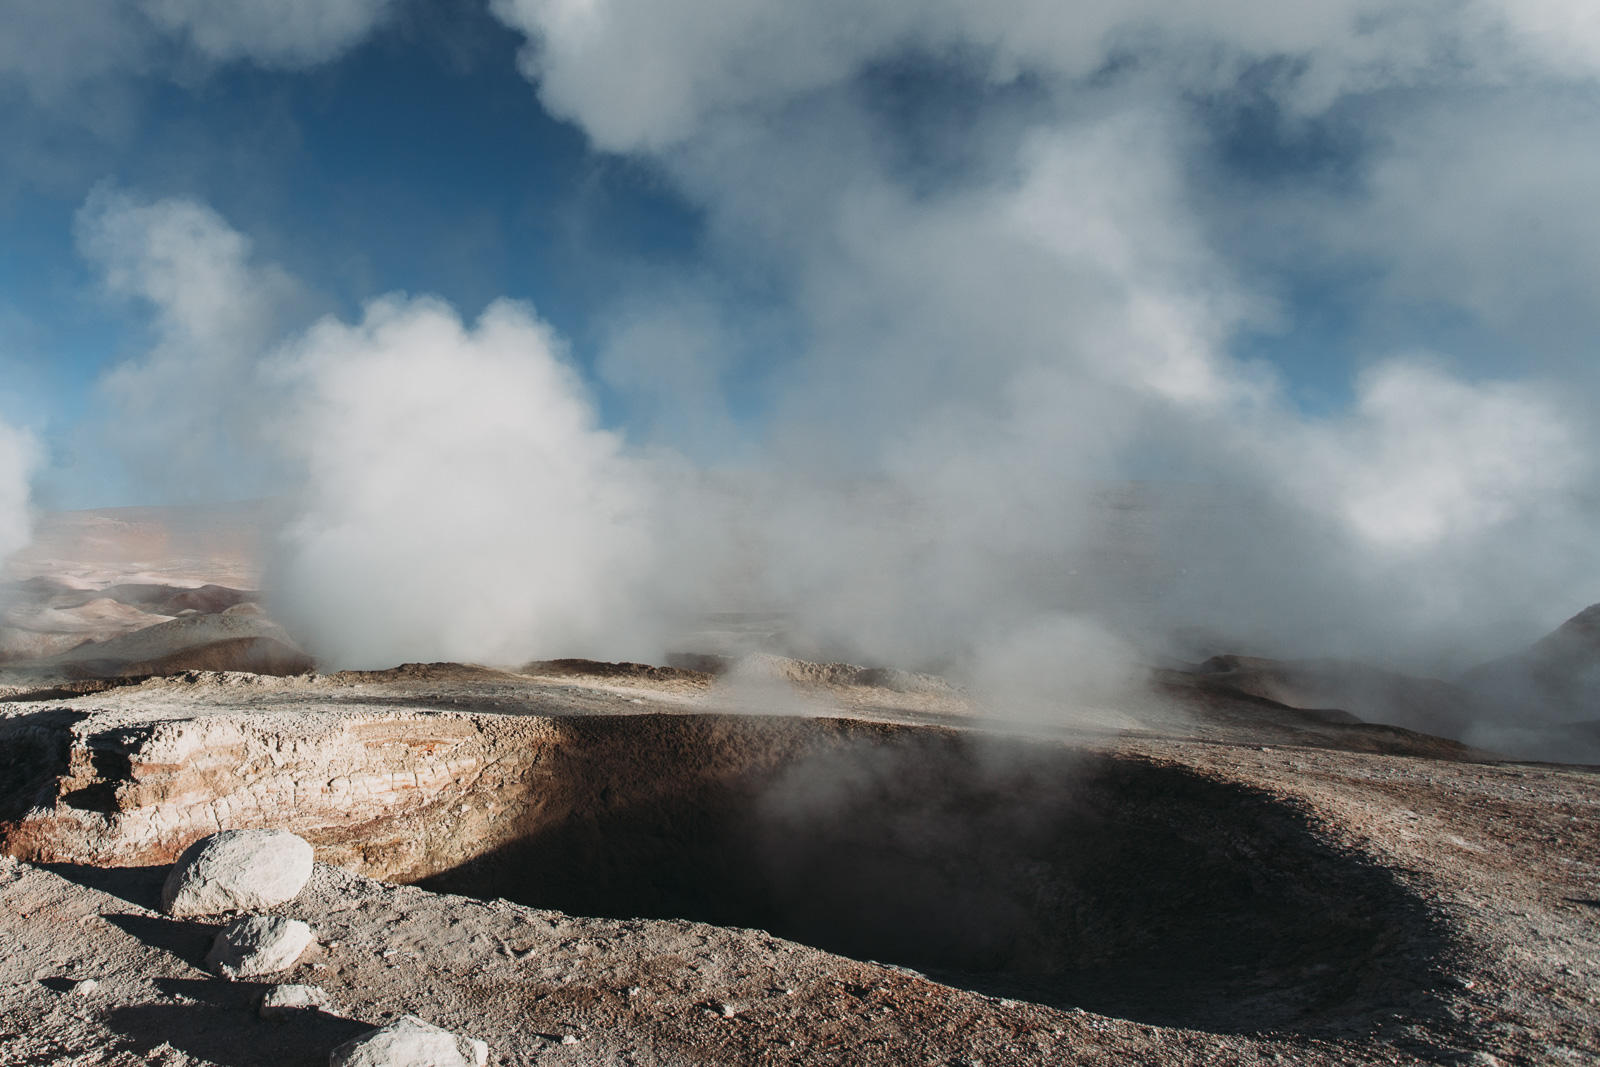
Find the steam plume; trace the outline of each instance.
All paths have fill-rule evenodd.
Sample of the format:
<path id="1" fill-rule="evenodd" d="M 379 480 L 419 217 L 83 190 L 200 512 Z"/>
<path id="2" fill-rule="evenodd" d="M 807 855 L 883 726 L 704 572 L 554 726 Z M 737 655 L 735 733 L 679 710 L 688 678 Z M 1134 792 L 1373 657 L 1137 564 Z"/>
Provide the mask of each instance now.
<path id="1" fill-rule="evenodd" d="M 30 510 L 30 479 L 37 462 L 37 447 L 31 435 L 0 421 L 0 564 L 13 553 L 26 546 L 30 540 L 32 524 Z"/>
<path id="2" fill-rule="evenodd" d="M 542 655 L 603 654 L 628 647 L 632 596 L 651 563 L 644 527 L 647 498 L 639 473 L 621 456 L 617 437 L 596 428 L 591 407 L 549 330 L 524 307 L 506 301 L 491 306 L 470 331 L 438 300 L 389 298 L 370 305 L 360 325 L 323 321 L 276 358 L 270 372 L 288 384 L 291 398 L 277 425 L 285 451 L 304 464 L 299 516 L 287 528 L 273 594 L 316 649 L 339 664 L 379 667 L 407 659 L 457 659 L 507 663 Z"/>
<path id="3" fill-rule="evenodd" d="M 1539 633 L 1600 595 L 1593 432 L 1600 389 L 1587 348 L 1600 269 L 1588 228 L 1594 154 L 1553 147 L 1594 142 L 1600 25 L 1565 2 L 1327 0 L 1312 4 L 775 3 L 710 0 L 496 0 L 496 16 L 528 35 L 523 68 L 549 109 L 578 123 L 598 149 L 639 159 L 705 213 L 710 272 L 746 272 L 776 294 L 782 328 L 762 335 L 711 281 L 640 282 L 602 320 L 598 375 L 625 400 L 633 442 L 602 430 L 560 344 L 529 310 L 500 303 L 470 328 L 441 302 L 391 297 L 351 324 L 295 316 L 295 287 L 202 204 L 97 198 L 85 211 L 84 244 L 115 286 L 158 307 L 156 349 L 107 381 L 126 408 L 190 390 L 196 411 L 242 411 L 245 417 L 177 427 L 186 441 L 222 441 L 299 495 L 277 570 L 280 605 L 335 662 L 511 657 L 600 648 L 605 634 L 670 645 L 662 608 L 773 608 L 794 620 L 796 650 L 1003 674 L 1060 661 L 1060 646 L 1094 650 L 1073 676 L 1116 678 L 1132 644 L 1192 654 L 1198 630 L 1265 654 L 1345 653 L 1455 667 Z M 1359 303 L 1378 309 L 1352 346 L 1349 402 L 1303 404 L 1293 376 L 1246 357 L 1244 342 L 1293 326 L 1280 277 L 1369 278 Z M 1226 159 L 1224 126 L 1248 111 L 1288 143 L 1333 128 L 1352 144 L 1345 165 L 1259 180 Z M 1464 320 L 1478 328 L 1425 345 L 1381 330 L 1379 317 Z M 334 50 L 382 13 L 370 3 L 316 39 Z M 185 22 L 199 46 L 227 56 L 238 39 Z M 731 398 L 735 379 L 767 400 L 753 414 Z M 1552 212 L 1536 239 L 1525 212 Z"/>

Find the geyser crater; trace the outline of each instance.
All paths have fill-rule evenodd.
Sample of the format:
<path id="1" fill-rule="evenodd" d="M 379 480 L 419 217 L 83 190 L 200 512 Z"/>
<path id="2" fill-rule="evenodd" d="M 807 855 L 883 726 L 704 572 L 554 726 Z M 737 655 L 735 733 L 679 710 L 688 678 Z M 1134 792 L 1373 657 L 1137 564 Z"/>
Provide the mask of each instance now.
<path id="1" fill-rule="evenodd" d="M 1155 1023 L 1218 1030 L 1334 1031 L 1423 994 L 1447 951 L 1423 904 L 1382 867 L 1330 843 L 1302 809 L 1264 792 L 1149 757 L 1096 753 L 1053 742 L 839 720 L 677 715 L 561 717 L 560 739 L 537 757 L 521 787 L 532 792 L 515 834 L 476 858 L 423 880 L 425 887 L 591 916 L 678 919 L 754 928 L 852 957 L 912 967 L 954 986 Z"/>

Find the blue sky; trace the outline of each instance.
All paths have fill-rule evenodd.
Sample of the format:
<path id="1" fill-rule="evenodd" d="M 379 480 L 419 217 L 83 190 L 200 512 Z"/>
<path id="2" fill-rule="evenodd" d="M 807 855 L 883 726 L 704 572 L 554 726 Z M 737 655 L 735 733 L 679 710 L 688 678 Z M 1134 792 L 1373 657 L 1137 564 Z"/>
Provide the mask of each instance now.
<path id="1" fill-rule="evenodd" d="M 560 543 L 594 542 L 593 574 L 618 571 L 607 551 L 657 559 L 656 572 L 720 588 L 707 566 L 765 552 L 763 602 L 812 603 L 819 624 L 892 649 L 1027 615 L 1042 559 L 1062 571 L 1098 507 L 1086 486 L 1127 477 L 1223 486 L 1258 517 L 1209 532 L 1251 575 L 1171 595 L 1161 625 L 1224 614 L 1267 633 L 1309 600 L 1337 618 L 1417 630 L 1472 611 L 1555 621 L 1600 595 L 1595 523 L 1600 385 L 1600 21 L 1572 0 L 1203 0 L 1197 3 L 999 0 L 418 0 L 17 0 L 0 21 L 0 511 L 262 495 L 302 500 L 303 566 L 355 529 L 395 523 L 373 493 L 409 478 L 398 456 L 460 490 L 461 525 L 562 521 Z M 528 510 L 472 516 L 475 501 L 509 490 Z M 669 502 L 671 485 L 702 514 L 744 515 L 711 528 Z M 539 494 L 568 499 L 576 517 L 552 518 Z"/>
<path id="2" fill-rule="evenodd" d="M 95 185 L 108 184 L 153 199 L 180 196 L 204 201 L 254 241 L 257 252 L 305 280 L 323 310 L 350 318 L 367 299 L 394 290 L 440 294 L 470 318 L 498 296 L 529 300 L 569 341 L 579 364 L 592 364 L 607 310 L 664 274 L 693 276 L 716 289 L 722 315 L 784 317 L 783 268 L 707 239 L 706 207 L 650 153 L 596 151 L 580 124 L 553 117 L 516 63 L 527 38 L 473 2 L 413 2 L 393 8 L 359 41 L 326 61 L 282 69 L 250 60 L 178 62 L 112 78 L 108 116 L 76 113 L 101 102 L 7 108 L 11 157 L 0 180 L 0 336 L 9 384 L 3 408 L 42 433 L 56 459 L 75 466 L 47 472 L 41 483 L 48 499 L 65 507 L 131 502 L 162 488 L 128 483 L 71 440 L 105 367 L 139 353 L 147 308 L 107 296 L 73 242 L 73 217 Z M 1435 348 L 1491 374 L 1519 339 L 1495 337 L 1460 309 L 1374 298 L 1387 264 L 1357 251 L 1333 263 L 1283 219 L 1251 217 L 1249 204 L 1312 190 L 1332 200 L 1359 200 L 1374 146 L 1386 136 L 1374 97 L 1359 98 L 1310 117 L 1288 115 L 1268 90 L 1281 71 L 1270 61 L 1231 84 L 1175 96 L 1169 105 L 1186 131 L 1185 159 L 1219 256 L 1277 305 L 1268 321 L 1242 324 L 1227 339 L 1232 353 L 1274 367 L 1293 402 L 1314 415 L 1336 413 L 1351 401 L 1353 375 L 1363 361 L 1394 348 Z M 867 64 L 851 87 L 878 124 L 886 170 L 928 195 L 995 179 L 1006 158 L 996 142 L 1060 105 L 1050 88 L 1026 77 L 999 85 L 961 56 L 911 53 Z M 796 325 L 745 337 L 734 390 L 734 417 L 760 416 L 760 379 L 793 348 Z M 1120 90 L 1114 64 L 1096 75 L 1112 88 L 1083 90 L 1084 108 L 1104 107 Z M 595 381 L 606 422 L 627 429 L 630 408 Z"/>
<path id="3" fill-rule="evenodd" d="M 260 255 L 281 263 L 315 290 L 320 310 L 351 317 L 366 300 L 393 290 L 440 294 L 471 317 L 501 295 L 530 300 L 584 358 L 592 316 L 638 271 L 672 269 L 694 261 L 701 233 L 698 213 L 647 163 L 590 151 L 580 130 L 549 115 L 515 65 L 522 38 L 470 3 L 431 14 L 422 6 L 336 59 L 307 70 L 266 70 L 245 61 L 209 67 L 177 81 L 161 76 L 129 78 L 116 88 L 124 115 L 101 137 L 71 120 L 43 132 L 28 111 L 13 112 L 8 141 L 37 143 L 46 160 L 14 158 L 0 187 L 0 341 L 8 380 L 5 411 L 42 431 L 57 457 L 83 460 L 71 440 L 73 426 L 91 407 L 96 381 L 107 366 L 136 355 L 146 341 L 147 308 L 108 295 L 74 243 L 73 218 L 96 185 L 107 184 L 154 198 L 183 196 L 207 202 L 253 240 Z M 141 502 L 164 487 L 122 482 L 113 470 L 85 480 L 66 469 L 46 477 L 54 503 L 82 507 Z"/>

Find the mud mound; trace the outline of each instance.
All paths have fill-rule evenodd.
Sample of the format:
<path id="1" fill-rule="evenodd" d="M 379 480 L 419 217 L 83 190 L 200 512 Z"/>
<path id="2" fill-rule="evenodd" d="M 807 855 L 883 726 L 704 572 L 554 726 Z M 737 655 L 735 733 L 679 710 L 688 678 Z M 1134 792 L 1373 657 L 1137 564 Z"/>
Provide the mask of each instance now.
<path id="1" fill-rule="evenodd" d="M 1171 717 L 1164 719 L 1159 709 L 1143 713 L 1141 717 L 1155 732 L 1235 743 L 1304 745 L 1345 751 L 1469 761 L 1504 759 L 1504 755 L 1449 738 L 1387 724 L 1363 722 L 1339 708 L 1297 708 L 1235 687 L 1230 681 L 1188 671 L 1156 670 L 1151 675 L 1151 687 L 1158 696 L 1171 703 Z"/>
<path id="2" fill-rule="evenodd" d="M 96 643 L 103 644 L 130 633 L 162 625 L 176 617 L 236 612 L 255 607 L 256 593 L 215 584 L 196 586 L 155 582 L 122 582 L 99 588 L 80 588 L 51 577 L 39 576 L 23 582 L 10 583 L 5 625 L 0 627 L 0 661 L 14 664 L 68 656 L 81 646 Z M 260 649 L 250 653 L 249 662 L 277 662 L 283 658 Z M 98 659 L 128 661 L 114 646 L 109 652 L 88 652 Z M 223 654 L 219 649 L 211 659 Z"/>
<path id="3" fill-rule="evenodd" d="M 1203 684 L 1269 700 L 1296 709 L 1322 712 L 1333 721 L 1364 722 L 1375 722 L 1461 740 L 1472 718 L 1470 698 L 1464 690 L 1440 680 L 1414 677 L 1350 661 L 1330 659 L 1278 660 L 1221 654 L 1207 660 L 1192 671 Z"/>
<path id="4" fill-rule="evenodd" d="M 520 674 L 550 677 L 585 677 L 628 682 L 641 681 L 649 683 L 680 683 L 703 688 L 708 687 L 714 679 L 713 673 L 673 666 L 657 666 L 628 662 L 613 663 L 580 659 L 558 659 L 546 661 L 532 661 L 518 669 Z"/>
<path id="5" fill-rule="evenodd" d="M 97 678 L 159 676 L 191 672 L 227 672 L 277 676 L 300 675 L 314 670 L 315 662 L 296 646 L 268 637 L 237 637 L 185 648 L 149 660 L 91 659 L 75 660 L 64 667 L 68 673 L 81 677 Z"/>
<path id="6" fill-rule="evenodd" d="M 42 707 L 10 720 L 0 752 L 0 847 L 36 861 L 158 863 L 214 829 L 221 811 L 231 827 L 272 826 L 305 836 L 325 859 L 443 890 L 599 917 L 683 919 L 761 929 L 841 954 L 919 968 L 955 986 L 1144 1019 L 1218 1028 L 1317 1027 L 1326 1019 L 1370 1012 L 1427 985 L 1431 963 L 1448 950 L 1416 901 L 1388 872 L 1330 839 L 1302 808 L 1278 795 L 1164 760 L 1055 744 L 850 720 L 719 715 L 419 716 L 336 711 L 302 719 L 263 714 L 110 720 L 98 727 L 80 710 Z"/>
<path id="7" fill-rule="evenodd" d="M 2 627 L 0 631 L 0 663 L 9 663 L 45 659 L 63 654 L 91 639 L 87 635 L 80 633 L 42 633 L 31 630 L 13 627 Z"/>
<path id="8" fill-rule="evenodd" d="M 884 689 L 899 693 L 944 695 L 959 692 L 958 688 L 938 677 L 890 668 L 872 668 L 837 662 L 816 663 L 764 653 L 754 653 L 741 658 L 731 667 L 731 672 L 741 677 L 776 680 L 801 688 L 836 687 L 859 687 Z"/>
<path id="9" fill-rule="evenodd" d="M 326 676 L 330 682 L 350 684 L 436 683 L 440 684 L 506 680 L 509 676 L 507 672 L 495 668 L 455 662 L 435 662 L 431 663 L 406 663 L 394 668 L 367 671 L 359 670 L 340 671 Z"/>
<path id="10" fill-rule="evenodd" d="M 69 700 L 76 696 L 85 696 L 140 684 L 146 679 L 136 676 L 120 676 L 107 678 L 91 678 L 65 681 L 44 687 L 17 686 L 0 688 L 0 699 L 10 702 L 23 703 L 63 700 Z"/>

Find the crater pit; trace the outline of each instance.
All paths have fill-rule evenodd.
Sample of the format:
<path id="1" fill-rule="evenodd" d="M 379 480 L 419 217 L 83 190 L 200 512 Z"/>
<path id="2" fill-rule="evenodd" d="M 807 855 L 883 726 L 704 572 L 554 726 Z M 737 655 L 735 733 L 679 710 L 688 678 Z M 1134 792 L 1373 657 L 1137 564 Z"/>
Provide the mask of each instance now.
<path id="1" fill-rule="evenodd" d="M 1310 814 L 1285 799 L 1175 763 L 1035 741 L 837 720 L 644 715 L 555 719 L 557 737 L 528 763 L 523 777 L 499 787 L 525 795 L 515 827 L 493 847 L 421 881 L 430 888 L 596 916 L 698 920 L 724 926 L 752 927 L 849 956 L 909 967 L 956 986 L 1159 1024 L 1211 1029 L 1329 1031 L 1406 1001 L 1431 982 L 1426 963 L 1440 952 L 1422 906 L 1385 870 L 1327 841 Z"/>
<path id="2" fill-rule="evenodd" d="M 118 717 L 51 707 L 6 719 L 0 769 L 0 848 L 35 863 L 163 864 L 216 827 L 272 826 L 302 834 L 324 860 L 374 877 L 589 916 L 691 920 L 760 930 L 848 956 L 908 967 L 962 988 L 1155 1023 L 1219 1031 L 1284 1030 L 1337 1036 L 1427 1003 L 1452 950 L 1442 923 L 1391 869 L 1337 838 L 1304 799 L 1240 781 L 1225 771 L 1116 744 L 1078 748 L 1063 742 L 848 719 L 696 714 L 493 714 L 396 708 L 388 696 L 383 707 L 343 706 L 313 715 L 264 711 Z"/>

